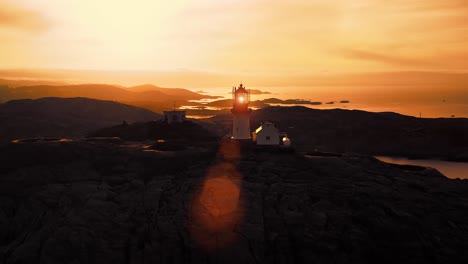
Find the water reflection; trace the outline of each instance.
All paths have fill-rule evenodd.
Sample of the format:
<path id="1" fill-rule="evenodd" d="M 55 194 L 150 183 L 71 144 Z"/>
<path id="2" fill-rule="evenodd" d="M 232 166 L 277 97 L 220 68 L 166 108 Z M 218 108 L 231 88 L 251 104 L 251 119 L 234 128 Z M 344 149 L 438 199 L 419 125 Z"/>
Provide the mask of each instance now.
<path id="1" fill-rule="evenodd" d="M 464 162 L 453 162 L 438 160 L 414 160 L 401 157 L 376 156 L 376 158 L 384 162 L 397 164 L 404 165 L 414 165 L 426 167 L 431 167 L 436 169 L 443 174 L 449 178 L 455 179 L 457 178 L 464 179 L 468 179 L 468 163 Z"/>

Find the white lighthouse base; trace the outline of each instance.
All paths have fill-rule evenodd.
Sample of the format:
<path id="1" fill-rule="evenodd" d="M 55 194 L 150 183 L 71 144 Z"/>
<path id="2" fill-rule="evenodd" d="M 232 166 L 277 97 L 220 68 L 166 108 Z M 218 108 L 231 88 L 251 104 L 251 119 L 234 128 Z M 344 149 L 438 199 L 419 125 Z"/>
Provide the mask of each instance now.
<path id="1" fill-rule="evenodd" d="M 232 115 L 234 116 L 233 123 L 233 128 L 232 139 L 251 139 L 250 126 L 250 120 L 249 122 L 250 113 L 236 113 Z"/>

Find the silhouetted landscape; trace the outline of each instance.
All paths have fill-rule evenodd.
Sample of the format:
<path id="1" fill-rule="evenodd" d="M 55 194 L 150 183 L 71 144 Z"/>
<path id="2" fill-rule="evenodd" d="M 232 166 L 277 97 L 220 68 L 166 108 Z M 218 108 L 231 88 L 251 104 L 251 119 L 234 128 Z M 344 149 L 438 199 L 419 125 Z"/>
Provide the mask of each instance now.
<path id="1" fill-rule="evenodd" d="M 0 264 L 106 264 L 192 263 L 197 264 L 239 263 L 398 264 L 468 264 L 468 6 L 463 0 L 347 1 L 338 0 L 250 1 L 127 1 L 1 0 L 0 13 Z"/>
<path id="2" fill-rule="evenodd" d="M 86 98 L 42 98 L 34 100 L 30 99 L 14 100 L 0 105 L 0 142 L 4 143 L 19 138 L 48 137 L 82 137 L 91 131 L 96 130 L 103 127 L 122 123 L 124 121 L 132 123 L 134 122 L 156 120 L 161 119 L 161 115 L 148 110 L 114 102 L 98 100 Z"/>
<path id="3" fill-rule="evenodd" d="M 226 263 L 251 262 L 269 263 L 281 261 L 295 263 L 321 262 L 366 263 L 424 263 L 431 260 L 440 263 L 459 263 L 466 260 L 468 207 L 466 195 L 468 191 L 466 180 L 449 180 L 434 169 L 412 166 L 398 166 L 384 163 L 366 155 L 344 154 L 340 157 L 318 157 L 284 153 L 274 153 L 244 149 L 236 153 L 219 154 L 218 149 L 226 148 L 221 145 L 194 148 L 168 153 L 142 151 L 149 149 L 123 143 L 108 143 L 101 141 L 72 141 L 74 142 L 24 143 L 10 144 L 0 147 L 2 208 L 1 225 L 3 259 L 8 263 L 32 262 L 67 263 L 71 259 L 85 263 L 128 262 L 204 263 L 218 260 Z M 240 192 L 235 210 L 224 212 L 220 218 L 201 205 L 196 198 L 201 189 L 211 167 L 225 163 L 233 164 L 238 175 L 226 169 L 219 173 L 238 177 Z M 243 219 L 233 223 L 227 222 L 220 228 L 207 227 L 203 220 L 220 221 L 235 216 Z M 190 208 L 197 208 L 199 216 L 194 215 Z M 189 139 L 195 143 L 200 139 L 195 136 Z"/>
<path id="4" fill-rule="evenodd" d="M 266 103 L 258 104 L 262 101 L 253 101 L 252 105 L 263 108 L 253 113 L 251 123 L 253 127 L 267 120 L 272 121 L 295 138 L 296 148 L 301 151 L 308 151 L 319 149 L 323 151 L 364 153 L 374 155 L 403 156 L 413 158 L 438 158 L 457 161 L 468 161 L 468 118 L 417 118 L 391 113 L 373 113 L 355 110 L 317 110 L 304 107 L 269 107 Z M 162 116 L 151 111 L 114 102 L 81 98 L 45 98 L 33 100 L 14 100 L 0 105 L 0 131 L 3 142 L 17 138 L 46 137 L 82 137 L 93 131 L 109 126 L 120 124 L 124 121 L 129 123 L 160 120 Z M 226 113 L 201 121 L 218 135 L 229 132 L 232 121 L 231 115 Z M 215 101 L 206 105 L 225 107 L 232 103 L 231 99 Z M 106 133 L 106 136 L 121 136 L 121 131 L 114 134 Z M 164 108 L 154 101 L 154 108 Z M 133 126 L 126 129 L 144 130 Z M 147 136 L 143 139 L 156 139 Z M 224 111 L 216 109 L 215 113 Z M 176 89 L 173 93 L 180 92 Z"/>
<path id="5" fill-rule="evenodd" d="M 329 262 L 354 263 L 424 263 L 431 260 L 437 263 L 456 263 L 468 258 L 463 249 L 467 247 L 468 187 L 466 180 L 450 180 L 435 169 L 417 166 L 388 164 L 377 160 L 371 155 L 405 156 L 415 158 L 436 158 L 459 161 L 468 161 L 468 118 L 416 118 L 393 113 L 376 113 L 354 110 L 318 110 L 300 106 L 270 106 L 266 103 L 283 103 L 287 105 L 289 101 L 269 99 L 252 101 L 252 105 L 261 109 L 252 112 L 251 128 L 269 120 L 294 140 L 294 152 L 286 152 L 259 148 L 225 139 L 233 123 L 232 115 L 216 109 L 220 114 L 207 119 L 187 120 L 179 124 L 168 124 L 160 113 L 116 102 L 85 98 L 63 98 L 67 96 L 85 96 L 118 101 L 129 97 L 151 99 L 152 109 L 164 108 L 167 98 L 199 99 L 201 95 L 182 89 L 163 89 L 150 85 L 128 88 L 103 85 L 79 86 L 37 86 L 6 89 L 10 99 L 22 97 L 61 96 L 35 99 L 17 99 L 0 104 L 1 216 L 1 230 L 2 252 L 5 263 L 68 263 L 72 259 L 81 263 L 137 262 L 202 263 L 221 260 L 225 263 L 249 262 L 256 263 L 288 262 L 293 263 Z M 214 199 L 207 206 L 202 198 L 207 179 L 217 179 L 212 170 L 236 182 L 238 196 L 208 196 Z M 235 203 L 234 207 L 220 213 L 210 208 L 221 203 Z M 216 100 L 206 106 L 229 107 L 233 100 Z"/>

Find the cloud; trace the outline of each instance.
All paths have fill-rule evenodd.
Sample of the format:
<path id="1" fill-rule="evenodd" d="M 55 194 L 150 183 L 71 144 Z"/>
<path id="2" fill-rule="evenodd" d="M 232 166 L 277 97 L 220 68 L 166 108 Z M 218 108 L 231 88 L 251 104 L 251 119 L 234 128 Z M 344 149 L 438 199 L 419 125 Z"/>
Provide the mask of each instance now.
<path id="1" fill-rule="evenodd" d="M 249 90 L 251 94 L 255 95 L 266 94 L 271 94 L 271 92 L 263 91 L 255 89 L 251 89 Z"/>
<path id="2" fill-rule="evenodd" d="M 348 59 L 371 61 L 390 65 L 399 66 L 422 66 L 430 64 L 429 62 L 419 59 L 409 58 L 401 56 L 395 55 L 389 55 L 381 53 L 370 51 L 358 49 L 349 48 L 345 48 L 338 52 L 343 56 Z"/>
<path id="3" fill-rule="evenodd" d="M 17 4 L 9 3 L 1 3 L 0 12 L 0 28 L 10 28 L 23 30 L 28 31 L 34 31 L 43 30 L 49 27 L 49 21 L 41 14 L 37 12 L 23 7 Z"/>

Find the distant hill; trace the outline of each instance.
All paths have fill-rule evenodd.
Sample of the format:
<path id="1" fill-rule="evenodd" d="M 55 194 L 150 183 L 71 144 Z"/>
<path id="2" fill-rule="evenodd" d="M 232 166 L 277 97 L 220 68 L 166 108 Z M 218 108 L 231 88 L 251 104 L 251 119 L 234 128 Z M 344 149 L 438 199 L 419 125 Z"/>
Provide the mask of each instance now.
<path id="1" fill-rule="evenodd" d="M 20 79 L 16 80 L 6 79 L 0 79 L 0 86 L 3 86 L 13 88 L 25 86 L 30 86 L 47 85 L 51 85 L 55 86 L 62 85 L 68 85 L 64 82 L 54 81 L 40 80 L 36 80 Z"/>
<path id="2" fill-rule="evenodd" d="M 0 142 L 17 138 L 34 137 L 65 137 L 82 136 L 91 131 L 104 127 L 119 124 L 121 124 L 124 120 L 129 123 L 156 120 L 161 119 L 161 115 L 155 113 L 148 110 L 115 102 L 98 100 L 86 98 L 43 98 L 34 100 L 27 99 L 23 100 L 14 100 L 0 105 Z"/>
<path id="3" fill-rule="evenodd" d="M 215 96 L 210 96 L 190 91 L 186 89 L 180 88 L 163 88 L 149 84 L 144 84 L 146 85 L 135 86 L 126 88 L 130 91 L 135 92 L 149 93 L 147 92 L 157 92 L 162 93 L 169 96 L 184 98 L 191 98 L 191 100 L 197 100 L 205 98 L 218 98 Z"/>
<path id="4" fill-rule="evenodd" d="M 54 86 L 46 85 L 32 86 L 16 87 L 18 88 L 9 89 L 9 100 L 22 99 L 36 99 L 46 97 L 84 97 L 103 100 L 112 100 L 117 101 L 125 98 L 132 99 L 139 96 L 126 90 L 112 85 L 90 84 L 85 85 L 76 85 Z"/>
<path id="5" fill-rule="evenodd" d="M 80 85 L 76 85 L 54 86 L 48 85 L 30 86 L 26 86 L 8 89 L 4 87 L 3 89 L 5 94 L 10 98 L 6 99 L 33 99 L 51 96 L 58 97 L 87 97 L 97 99 L 101 99 L 123 101 L 145 101 L 149 100 L 154 101 L 161 101 L 173 99 L 188 100 L 205 98 L 209 98 L 211 96 L 202 95 L 183 89 L 177 89 L 174 91 L 168 88 L 162 88 L 159 90 L 134 91 L 111 85 L 97 84 L 84 84 Z"/>
<path id="6" fill-rule="evenodd" d="M 102 100 L 109 100 L 128 103 L 133 105 L 137 105 L 141 102 L 163 103 L 166 102 L 196 100 L 207 98 L 218 98 L 213 96 L 199 94 L 182 88 L 162 88 L 151 85 L 146 85 L 127 88 L 114 85 L 100 84 L 59 85 L 47 85 L 40 82 L 30 82 L 25 86 L 11 86 L 12 81 L 0 80 L 0 103 L 17 99 L 34 99 L 46 97 L 85 97 Z"/>
<path id="7" fill-rule="evenodd" d="M 351 152 L 386 155 L 403 156 L 418 158 L 436 157 L 454 160 L 468 160 L 468 118 L 417 118 L 388 112 L 376 113 L 354 110 L 335 109 L 331 110 L 319 110 L 296 106 L 294 107 L 268 107 L 252 112 L 251 129 L 255 129 L 260 123 L 268 120 L 274 122 L 281 131 L 287 132 L 298 150 L 308 151 L 317 149 L 324 151 Z M 230 114 L 215 116 L 209 120 L 224 127 L 226 133 L 230 133 L 232 118 Z"/>

